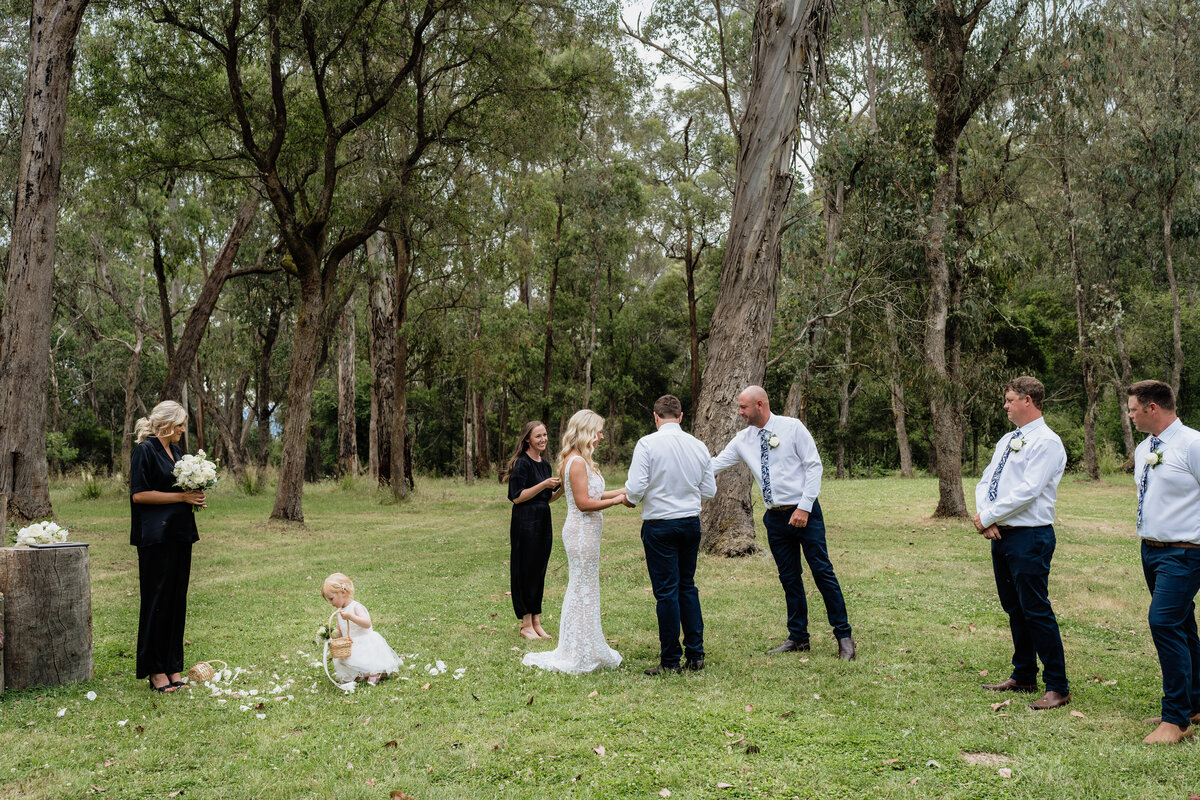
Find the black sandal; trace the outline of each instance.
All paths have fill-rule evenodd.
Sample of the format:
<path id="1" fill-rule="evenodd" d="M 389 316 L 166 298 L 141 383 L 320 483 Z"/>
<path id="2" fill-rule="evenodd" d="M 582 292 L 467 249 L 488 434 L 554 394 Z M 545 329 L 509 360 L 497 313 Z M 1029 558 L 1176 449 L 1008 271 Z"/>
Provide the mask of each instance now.
<path id="1" fill-rule="evenodd" d="M 169 683 L 162 686 L 155 686 L 152 679 L 148 679 L 149 685 L 152 690 L 161 693 L 172 693 L 177 690 L 175 684 Z"/>
<path id="2" fill-rule="evenodd" d="M 183 688 L 189 688 L 187 683 L 181 681 L 171 681 L 168 685 L 176 689 Z"/>

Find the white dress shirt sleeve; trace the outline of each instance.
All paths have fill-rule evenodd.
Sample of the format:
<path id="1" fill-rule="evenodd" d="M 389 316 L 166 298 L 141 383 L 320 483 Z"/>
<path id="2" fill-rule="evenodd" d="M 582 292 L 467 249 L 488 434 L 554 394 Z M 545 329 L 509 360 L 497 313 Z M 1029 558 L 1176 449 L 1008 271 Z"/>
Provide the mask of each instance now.
<path id="1" fill-rule="evenodd" d="M 640 439 L 633 452 L 625 486 L 626 496 L 629 502 L 635 505 L 640 503 L 649 485 L 650 469 L 648 447 Z"/>
<path id="2" fill-rule="evenodd" d="M 802 498 L 798 501 L 797 506 L 800 510 L 810 511 L 820 492 L 823 472 L 823 466 L 812 435 L 803 425 L 798 425 L 799 435 L 795 437 L 796 452 L 804 468 L 804 484 Z"/>
<path id="3" fill-rule="evenodd" d="M 710 461 L 705 463 L 703 476 L 699 487 L 702 500 L 708 500 L 715 496 L 716 492 L 716 486 L 714 472 Z"/>
<path id="4" fill-rule="evenodd" d="M 710 460 L 711 471 L 715 475 L 737 464 L 738 462 L 743 460 L 738 448 L 738 436 L 735 435 L 727 444 L 721 452 Z"/>
<path id="5" fill-rule="evenodd" d="M 1014 470 L 1016 480 L 1011 483 L 1005 481 L 1005 490 L 980 513 L 980 522 L 985 528 L 996 523 L 1002 523 L 1008 518 L 1031 506 L 1036 499 L 1041 496 L 1056 474 L 1062 469 L 1065 458 L 1055 440 L 1048 437 L 1039 436 L 1027 444 L 1027 454 L 1018 470 Z M 990 484 L 991 475 L 990 471 L 987 478 Z"/>

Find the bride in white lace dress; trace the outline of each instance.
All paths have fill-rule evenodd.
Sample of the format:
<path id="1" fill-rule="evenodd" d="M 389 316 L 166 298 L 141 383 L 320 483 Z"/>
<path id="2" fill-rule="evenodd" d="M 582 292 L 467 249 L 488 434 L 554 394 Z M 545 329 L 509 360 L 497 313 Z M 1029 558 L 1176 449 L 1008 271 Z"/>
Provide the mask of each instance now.
<path id="1" fill-rule="evenodd" d="M 560 619 L 559 644 L 554 651 L 525 654 L 523 664 L 571 674 L 587 673 L 602 667 L 612 668 L 621 664 L 622 656 L 608 645 L 602 629 L 599 590 L 599 553 L 603 524 L 602 509 L 623 503 L 624 490 L 604 491 L 604 480 L 592 460 L 592 453 L 603 436 L 604 418 L 585 408 L 577 412 L 569 422 L 558 460 L 559 473 L 563 475 L 568 511 L 562 534 L 569 567 L 569 576 Z"/>

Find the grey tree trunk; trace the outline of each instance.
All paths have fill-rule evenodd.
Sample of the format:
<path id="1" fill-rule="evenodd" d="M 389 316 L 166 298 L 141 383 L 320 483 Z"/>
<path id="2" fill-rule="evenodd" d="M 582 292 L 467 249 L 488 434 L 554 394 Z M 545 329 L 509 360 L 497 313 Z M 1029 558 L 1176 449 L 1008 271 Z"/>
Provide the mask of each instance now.
<path id="1" fill-rule="evenodd" d="M 42 519 L 52 515 L 46 456 L 46 395 L 50 379 L 50 354 L 53 304 L 51 298 L 67 100 L 76 49 L 76 38 L 88 0 L 33 0 L 30 19 L 30 53 L 26 75 L 20 153 L 17 169 L 16 196 L 9 242 L 4 308 L 0 322 L 0 492 L 8 495 L 8 513 L 16 521 Z"/>
<path id="2" fill-rule="evenodd" d="M 407 303 L 411 273 L 411 244 L 404 226 L 400 224 L 401 234 L 391 236 L 393 253 L 395 282 L 392 312 L 392 325 L 396 333 L 393 372 L 393 386 L 394 398 L 392 409 L 390 459 L 390 472 L 392 495 L 398 500 L 408 496 L 412 483 L 412 477 L 408 469 L 410 461 L 407 455 L 409 444 L 407 440 L 407 366 L 408 342 L 406 326 L 407 318 Z"/>
<path id="3" fill-rule="evenodd" d="M 338 401 L 337 467 L 339 477 L 346 475 L 357 476 L 359 469 L 357 445 L 355 405 L 356 373 L 355 369 L 356 351 L 355 312 L 352 292 L 341 314 L 337 365 Z"/>
<path id="4" fill-rule="evenodd" d="M 913 477 L 913 467 L 912 450 L 907 431 L 907 413 L 902 365 L 893 304 L 888 301 L 885 312 L 889 349 L 888 383 L 902 477 L 907 478 Z"/>
<path id="5" fill-rule="evenodd" d="M 716 452 L 737 432 L 736 397 L 747 384 L 763 382 L 776 299 L 782 227 L 793 184 L 790 168 L 806 81 L 805 70 L 820 64 L 830 5 L 827 0 L 775 3 L 759 0 L 755 11 L 750 88 L 738 132 L 738 160 L 729 231 L 694 425 L 695 435 Z M 729 556 L 747 555 L 756 551 L 748 469 L 740 465 L 719 475 L 717 496 L 705 504 L 702 517 L 703 545 L 708 552 Z"/>
<path id="6" fill-rule="evenodd" d="M 1162 201 L 1162 224 L 1164 248 L 1164 258 L 1172 304 L 1172 339 L 1173 353 L 1171 385 L 1177 398 L 1180 392 L 1183 363 L 1181 305 L 1173 258 L 1173 217 L 1174 193 Z"/>
<path id="7" fill-rule="evenodd" d="M 1084 435 L 1084 467 L 1090 479 L 1098 480 L 1100 476 L 1096 443 L 1096 425 L 1098 414 L 1098 391 L 1095 362 L 1088 333 L 1088 308 L 1082 263 L 1079 258 L 1076 237 L 1073 195 L 1066 157 L 1060 159 L 1060 180 L 1063 193 L 1065 222 L 1069 257 L 1072 267 L 1076 312 L 1078 348 L 1085 395 Z"/>
<path id="8" fill-rule="evenodd" d="M 370 468 L 372 477 L 382 486 L 390 485 L 392 435 L 391 430 L 393 409 L 396 350 L 396 333 L 394 325 L 394 301 L 395 273 L 390 269 L 381 269 L 369 286 L 368 319 L 370 349 L 369 353 L 372 377 L 371 395 Z M 373 239 L 368 241 L 368 260 L 374 263 L 374 253 Z"/>

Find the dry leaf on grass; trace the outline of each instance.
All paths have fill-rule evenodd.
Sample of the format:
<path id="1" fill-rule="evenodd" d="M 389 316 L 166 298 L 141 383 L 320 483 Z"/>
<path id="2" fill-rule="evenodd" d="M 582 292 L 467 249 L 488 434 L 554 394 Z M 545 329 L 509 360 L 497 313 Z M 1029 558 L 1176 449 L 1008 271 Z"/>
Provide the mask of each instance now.
<path id="1" fill-rule="evenodd" d="M 599 694 L 597 690 L 593 690 L 588 696 L 589 700 L 590 699 L 598 698 Z"/>
<path id="2" fill-rule="evenodd" d="M 593 748 L 593 752 L 602 757 L 606 756 L 606 749 L 602 744 Z"/>
<path id="3" fill-rule="evenodd" d="M 382 746 L 383 749 L 398 749 L 398 744 L 396 740 L 390 740 L 383 745 Z"/>
<path id="4" fill-rule="evenodd" d="M 979 671 L 979 676 L 984 677 L 988 676 L 989 672 L 987 669 Z"/>
<path id="5" fill-rule="evenodd" d="M 893 764 L 898 762 L 901 760 L 898 758 L 891 758 L 885 760 L 882 762 L 884 765 Z"/>
<path id="6" fill-rule="evenodd" d="M 745 706 L 745 711 L 749 713 L 749 712 L 753 712 L 754 708 L 754 706 L 749 704 Z"/>
<path id="7" fill-rule="evenodd" d="M 1076 710 L 1070 710 L 1070 716 L 1078 718 L 1086 718 L 1083 713 Z"/>
<path id="8" fill-rule="evenodd" d="M 908 783 L 909 786 L 913 786 L 917 784 L 921 779 L 921 777 L 919 776 L 914 778 Z"/>
<path id="9" fill-rule="evenodd" d="M 532 694 L 527 701 L 525 705 L 530 706 L 533 704 L 534 700 L 534 696 Z"/>
<path id="10" fill-rule="evenodd" d="M 1007 779 L 1012 777 L 1012 770 L 1009 768 L 1002 768 L 998 770 L 999 776 L 1003 778 Z"/>
<path id="11" fill-rule="evenodd" d="M 390 791 L 389 800 L 414 800 L 416 799 L 399 790 Z"/>
<path id="12" fill-rule="evenodd" d="M 1011 703 L 1011 699 L 1009 699 L 1004 701 L 991 704 L 992 710 L 997 712 L 1000 708 L 1009 706 Z"/>
<path id="13" fill-rule="evenodd" d="M 734 787 L 732 784 L 725 782 L 719 782 L 716 784 L 716 788 L 721 789 L 726 789 Z"/>
<path id="14" fill-rule="evenodd" d="M 968 630 L 971 632 L 976 632 L 977 628 L 976 627 L 973 623 L 969 623 L 968 626 Z"/>
<path id="15" fill-rule="evenodd" d="M 672 795 L 669 789 L 664 788 L 659 792 L 659 796 L 664 798 L 668 798 Z"/>
<path id="16" fill-rule="evenodd" d="M 426 683 L 420 687 L 423 690 L 427 690 L 431 687 L 431 683 Z"/>
<path id="17" fill-rule="evenodd" d="M 167 798 L 174 798 L 178 797 L 183 794 L 183 790 L 177 790 L 179 791 L 174 791 L 167 794 Z"/>

